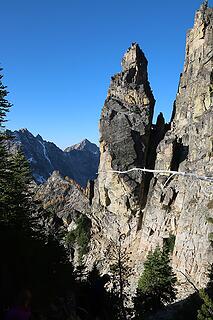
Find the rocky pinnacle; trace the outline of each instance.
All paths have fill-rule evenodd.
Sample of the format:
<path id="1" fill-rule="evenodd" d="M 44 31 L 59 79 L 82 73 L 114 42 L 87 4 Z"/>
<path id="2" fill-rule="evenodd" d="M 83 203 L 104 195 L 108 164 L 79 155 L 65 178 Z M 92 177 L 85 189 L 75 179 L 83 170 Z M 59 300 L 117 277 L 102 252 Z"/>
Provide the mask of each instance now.
<path id="1" fill-rule="evenodd" d="M 108 95 L 102 110 L 100 125 L 100 142 L 101 156 L 99 170 L 99 191 L 101 204 L 108 207 L 108 209 L 114 213 L 127 212 L 130 208 L 134 210 L 138 210 L 140 206 L 141 183 L 142 179 L 141 174 L 133 173 L 121 177 L 117 177 L 107 173 L 110 169 L 119 170 L 126 170 L 137 166 L 142 167 L 146 166 L 148 148 L 150 136 L 154 105 L 155 101 L 148 81 L 147 70 L 147 61 L 143 53 L 138 44 L 133 43 L 124 56 L 122 60 L 122 71 L 112 77 Z M 115 195 L 114 188 L 120 191 Z M 131 208 L 133 204 L 134 208 Z"/>

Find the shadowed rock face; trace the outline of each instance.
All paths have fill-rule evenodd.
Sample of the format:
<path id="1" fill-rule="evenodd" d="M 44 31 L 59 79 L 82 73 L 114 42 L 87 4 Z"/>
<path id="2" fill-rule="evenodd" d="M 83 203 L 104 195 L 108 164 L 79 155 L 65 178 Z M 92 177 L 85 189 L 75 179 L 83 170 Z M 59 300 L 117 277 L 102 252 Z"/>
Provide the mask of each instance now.
<path id="1" fill-rule="evenodd" d="M 124 56 L 122 62 L 122 72 L 113 76 L 111 82 L 107 97 L 102 111 L 100 123 L 100 143 L 101 155 L 98 184 L 100 204 L 106 207 L 115 214 L 127 213 L 127 210 L 131 215 L 131 210 L 137 211 L 140 207 L 141 179 L 141 174 L 136 172 L 127 175 L 117 176 L 111 174 L 107 171 L 114 170 L 127 170 L 136 166 L 141 167 L 145 167 L 147 160 L 147 154 L 150 136 L 152 119 L 155 100 L 149 85 L 147 74 L 147 60 L 138 45 L 134 43 L 128 50 Z M 115 195 L 115 187 L 117 191 Z"/>
<path id="2" fill-rule="evenodd" d="M 154 98 L 151 91 L 147 77 L 147 61 L 143 53 L 137 44 L 132 44 L 124 56 L 122 63 L 122 72 L 112 77 L 107 99 L 106 100 L 102 111 L 100 123 L 100 140 L 103 149 L 106 145 L 107 151 L 103 150 L 104 152 L 108 152 L 112 160 L 111 161 L 112 168 L 116 170 L 126 170 L 136 166 L 144 166 L 146 163 L 147 149 L 149 141 L 154 105 Z"/>
<path id="3" fill-rule="evenodd" d="M 93 234 L 90 253 L 87 259 L 87 264 L 91 266 L 94 261 L 98 262 L 100 269 L 106 272 L 110 261 L 106 253 L 110 250 L 111 240 L 117 241 L 118 234 L 125 234 L 124 246 L 128 246 L 131 253 L 133 276 L 132 281 L 133 289 L 142 270 L 147 253 L 158 245 L 163 246 L 172 235 L 176 237 L 172 259 L 172 263 L 181 284 L 180 291 L 182 297 L 189 294 L 191 290 L 187 285 L 186 279 L 182 273 L 190 277 L 197 287 L 203 287 L 207 281 L 207 269 L 213 258 L 209 235 L 213 230 L 213 225 L 208 222 L 208 217 L 213 217 L 212 194 L 212 185 L 204 181 L 174 176 L 165 184 L 169 175 L 157 175 L 149 178 L 150 184 L 146 185 L 146 177 L 137 172 L 117 175 L 109 170 L 126 170 L 136 167 L 143 167 L 167 170 L 174 170 L 190 172 L 195 172 L 199 175 L 212 175 L 213 167 L 213 70 L 213 33 L 213 9 L 209 8 L 204 3 L 196 13 L 194 27 L 187 33 L 185 65 L 181 76 L 171 123 L 166 125 L 161 114 L 156 125 L 152 125 L 152 119 L 154 104 L 154 100 L 147 77 L 147 61 L 143 53 L 137 44 L 133 44 L 126 53 L 122 61 L 122 72 L 112 78 L 107 98 L 102 111 L 100 123 L 100 155 L 99 175 L 94 187 L 94 196 L 92 200 Z"/>

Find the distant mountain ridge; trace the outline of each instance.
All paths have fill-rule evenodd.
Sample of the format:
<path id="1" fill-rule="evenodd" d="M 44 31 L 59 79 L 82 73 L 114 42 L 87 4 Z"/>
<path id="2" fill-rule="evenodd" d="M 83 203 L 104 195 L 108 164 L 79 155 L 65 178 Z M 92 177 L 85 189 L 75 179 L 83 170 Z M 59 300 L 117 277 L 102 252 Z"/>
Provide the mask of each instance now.
<path id="1" fill-rule="evenodd" d="M 99 149 L 96 144 L 90 142 L 89 140 L 85 139 L 84 140 L 77 144 L 71 145 L 73 146 L 68 147 L 63 151 L 68 152 L 69 152 L 73 150 L 89 151 L 94 154 L 99 154 Z"/>
<path id="2" fill-rule="evenodd" d="M 100 153 L 98 147 L 93 143 L 86 139 L 77 144 L 74 145 L 67 148 L 63 151 L 52 142 L 46 141 L 39 135 L 35 136 L 29 131 L 26 129 L 22 129 L 15 131 L 8 131 L 9 134 L 13 136 L 12 140 L 8 142 L 9 151 L 14 152 L 18 149 L 21 148 L 30 164 L 34 178 L 37 183 L 43 183 L 49 178 L 54 171 L 59 171 L 61 175 L 70 177 L 83 187 L 87 184 L 88 180 L 95 179 L 98 169 Z"/>

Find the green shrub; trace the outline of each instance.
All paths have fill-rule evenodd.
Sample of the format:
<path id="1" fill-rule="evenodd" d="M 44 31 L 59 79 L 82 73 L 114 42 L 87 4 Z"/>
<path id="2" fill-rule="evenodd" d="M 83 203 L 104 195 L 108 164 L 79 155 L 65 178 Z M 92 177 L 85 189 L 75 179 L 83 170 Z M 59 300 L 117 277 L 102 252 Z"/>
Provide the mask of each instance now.
<path id="1" fill-rule="evenodd" d="M 144 316 L 146 317 L 148 313 L 149 314 L 156 311 L 161 308 L 165 305 L 174 301 L 176 297 L 176 277 L 172 270 L 172 268 L 170 265 L 169 250 L 161 250 L 158 246 L 154 251 L 148 254 L 146 262 L 144 264 L 144 271 L 139 280 L 138 284 L 137 295 L 134 301 L 136 312 L 136 319 L 139 319 Z"/>
<path id="2" fill-rule="evenodd" d="M 75 244 L 76 240 L 76 234 L 75 230 L 71 230 L 73 231 L 68 232 L 67 236 L 66 234 L 65 242 L 69 247 L 69 245 L 73 246 Z"/>
<path id="3" fill-rule="evenodd" d="M 209 233 L 208 237 L 209 241 L 211 241 L 212 243 L 213 239 L 213 232 Z"/>
<path id="4" fill-rule="evenodd" d="M 78 247 L 79 258 L 79 262 L 81 262 L 83 255 L 85 255 L 88 251 L 88 246 L 90 241 L 90 237 L 91 221 L 86 215 L 81 215 L 77 220 L 76 225 L 77 223 L 77 225 L 76 229 L 69 232 L 66 237 L 65 241 L 67 245 L 69 245 L 74 246 L 76 243 Z"/>
<path id="5" fill-rule="evenodd" d="M 174 274 L 170 265 L 170 260 L 168 254 L 165 250 L 161 250 L 158 246 L 154 251 L 149 253 L 146 261 L 144 264 L 144 271 L 138 282 L 138 289 L 145 293 L 153 292 L 159 299 L 166 303 L 171 302 L 175 299 L 176 294 L 176 290 L 173 288 L 176 283 L 176 278 Z"/>
<path id="6" fill-rule="evenodd" d="M 200 311 L 199 309 L 197 319 L 200 320 L 212 320 L 213 318 L 213 302 L 209 296 L 205 291 L 204 289 L 201 289 L 199 292 L 200 297 L 203 301 L 203 306 L 202 304 Z"/>
<path id="7" fill-rule="evenodd" d="M 88 252 L 88 248 L 90 240 L 90 233 L 91 225 L 91 221 L 87 216 L 83 215 L 81 215 L 78 220 L 77 222 L 76 235 L 76 241 L 78 245 L 79 249 L 79 260 L 81 261 L 84 254 L 85 254 Z"/>
<path id="8" fill-rule="evenodd" d="M 212 217 L 208 217 L 207 220 L 207 222 L 213 224 L 213 218 Z"/>

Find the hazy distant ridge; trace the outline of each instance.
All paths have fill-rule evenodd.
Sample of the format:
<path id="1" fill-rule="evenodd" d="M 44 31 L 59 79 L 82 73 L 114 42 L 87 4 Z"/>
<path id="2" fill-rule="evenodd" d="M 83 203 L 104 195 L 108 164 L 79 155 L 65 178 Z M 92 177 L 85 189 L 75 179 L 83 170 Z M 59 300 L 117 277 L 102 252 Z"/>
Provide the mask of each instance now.
<path id="1" fill-rule="evenodd" d="M 64 176 L 68 176 L 73 179 L 83 187 L 86 187 L 87 181 L 95 178 L 98 168 L 100 154 L 99 149 L 95 144 L 86 139 L 75 145 L 68 147 L 63 151 L 52 142 L 46 141 L 39 135 L 35 136 L 26 129 L 21 129 L 17 131 L 11 132 L 14 138 L 9 144 L 9 149 L 13 152 L 18 148 L 22 149 L 30 164 L 34 178 L 37 183 L 43 183 L 50 177 L 53 171 L 57 170 Z"/>

